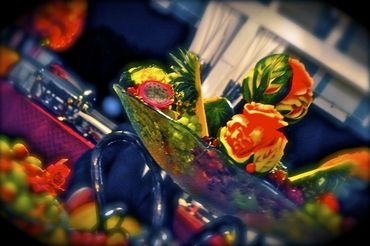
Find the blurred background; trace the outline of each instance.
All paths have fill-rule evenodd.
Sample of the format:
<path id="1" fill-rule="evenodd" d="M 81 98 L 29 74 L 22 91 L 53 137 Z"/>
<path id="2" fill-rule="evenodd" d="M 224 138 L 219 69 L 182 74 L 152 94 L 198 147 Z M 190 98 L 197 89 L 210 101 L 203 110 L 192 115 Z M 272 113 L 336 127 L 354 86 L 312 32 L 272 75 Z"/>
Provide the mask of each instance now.
<path id="1" fill-rule="evenodd" d="M 90 107 L 95 111 L 90 114 L 104 125 L 95 132 L 87 131 L 82 123 L 77 130 L 91 142 L 99 140 L 99 136 L 127 120 L 118 99 L 112 91 L 112 83 L 117 80 L 120 71 L 132 64 L 154 61 L 167 66 L 169 58 L 168 54 L 180 47 L 189 48 L 201 57 L 203 64 L 203 86 L 206 96 L 222 95 L 227 97 L 236 108 L 240 102 L 239 94 L 241 77 L 259 58 L 273 52 L 285 52 L 298 57 L 306 66 L 316 83 L 314 87 L 315 97 L 314 104 L 307 117 L 298 124 L 289 127 L 286 133 L 290 143 L 283 161 L 290 167 L 295 168 L 312 163 L 335 151 L 346 148 L 369 145 L 370 136 L 369 91 L 369 35 L 366 18 L 362 13 L 363 4 L 352 1 L 276 1 L 270 0 L 248 1 L 218 1 L 209 3 L 208 1 L 162 0 L 146 1 L 89 1 L 85 23 L 80 35 L 68 49 L 52 52 L 52 56 L 86 88 L 94 92 Z M 9 41 L 13 34 L 9 29 L 25 22 L 24 16 L 29 15 L 34 9 L 48 1 L 37 1 L 29 2 L 14 1 L 3 9 L 1 17 L 2 43 Z M 19 69 L 11 73 L 16 84 Z M 243 56 L 239 54 L 248 54 L 248 60 Z M 97 122 L 90 123 L 96 127 Z M 71 126 L 77 122 L 70 122 Z"/>
<path id="2" fill-rule="evenodd" d="M 89 1 L 85 25 L 80 35 L 69 48 L 58 52 L 51 57 L 73 73 L 85 88 L 94 92 L 92 103 L 94 108 L 111 122 L 105 124 L 110 128 L 127 120 L 118 99 L 112 92 L 112 84 L 124 68 L 136 63 L 151 62 L 168 65 L 169 52 L 174 52 L 178 47 L 189 48 L 201 57 L 203 64 L 203 88 L 206 97 L 221 95 L 228 97 L 236 108 L 240 102 L 239 91 L 242 77 L 254 64 L 260 58 L 272 52 L 285 52 L 295 56 L 302 60 L 315 81 L 314 89 L 315 95 L 314 105 L 306 118 L 299 124 L 291 126 L 287 131 L 291 144 L 285 162 L 290 163 L 311 163 L 336 150 L 366 143 L 370 140 L 369 91 L 369 34 L 365 24 L 365 18 L 359 9 L 361 6 L 348 1 L 228 1 L 210 4 L 206 1 L 179 1 L 154 0 L 137 2 L 99 1 Z M 45 0 L 33 3 L 15 4 L 9 10 L 10 15 L 2 16 L 2 29 L 14 25 L 19 17 L 25 15 Z M 321 142 L 323 140 L 327 143 L 319 149 L 305 147 L 307 143 Z M 17 74 L 22 67 L 12 73 Z M 323 139 L 324 135 L 332 137 Z"/>

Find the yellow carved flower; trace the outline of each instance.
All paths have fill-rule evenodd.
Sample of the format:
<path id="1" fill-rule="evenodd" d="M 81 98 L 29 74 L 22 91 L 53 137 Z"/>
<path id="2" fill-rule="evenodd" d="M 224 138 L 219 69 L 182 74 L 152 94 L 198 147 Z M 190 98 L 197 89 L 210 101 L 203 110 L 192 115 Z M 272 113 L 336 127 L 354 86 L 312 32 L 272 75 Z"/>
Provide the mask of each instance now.
<path id="1" fill-rule="evenodd" d="M 277 129 L 287 125 L 282 116 L 272 105 L 267 105 L 251 102 L 253 103 L 247 103 L 244 107 L 243 114 L 234 115 L 225 127 L 221 128 L 220 135 L 220 141 L 230 157 L 239 163 L 248 164 L 247 162 L 251 162 L 255 164 L 257 172 L 265 172 L 271 170 L 280 160 L 284 154 L 284 150 L 287 140 L 283 133 L 282 133 Z"/>

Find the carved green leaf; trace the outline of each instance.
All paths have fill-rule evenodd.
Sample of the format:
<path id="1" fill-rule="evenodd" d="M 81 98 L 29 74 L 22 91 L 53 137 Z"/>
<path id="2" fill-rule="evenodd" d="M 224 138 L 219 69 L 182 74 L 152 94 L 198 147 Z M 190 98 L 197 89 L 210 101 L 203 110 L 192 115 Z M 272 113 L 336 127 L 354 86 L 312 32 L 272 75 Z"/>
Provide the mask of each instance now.
<path id="1" fill-rule="evenodd" d="M 260 60 L 256 65 L 253 70 L 251 70 L 243 81 L 243 97 L 247 103 L 252 101 L 266 104 L 270 104 L 274 105 L 284 98 L 289 90 L 291 77 L 292 74 L 291 69 L 288 63 L 289 56 L 281 54 L 274 54 L 266 57 Z"/>

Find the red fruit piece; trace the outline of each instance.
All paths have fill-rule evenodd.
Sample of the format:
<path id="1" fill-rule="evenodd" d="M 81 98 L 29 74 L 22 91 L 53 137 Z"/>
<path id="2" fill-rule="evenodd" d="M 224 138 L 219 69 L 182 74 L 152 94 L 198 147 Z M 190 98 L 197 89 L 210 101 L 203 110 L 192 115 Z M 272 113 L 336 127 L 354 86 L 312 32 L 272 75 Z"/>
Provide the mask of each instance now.
<path id="1" fill-rule="evenodd" d="M 245 168 L 248 173 L 254 173 L 256 169 L 256 164 L 254 163 L 251 163 L 247 164 Z"/>
<path id="2" fill-rule="evenodd" d="M 337 213 L 339 210 L 339 204 L 334 194 L 330 192 L 328 192 L 323 194 L 318 198 L 318 202 L 327 205 L 333 212 Z"/>
<path id="3" fill-rule="evenodd" d="M 269 176 L 270 179 L 275 182 L 277 186 L 283 186 L 286 182 L 287 175 L 285 171 L 281 170 L 275 170 L 271 172 Z"/>
<path id="4" fill-rule="evenodd" d="M 16 197 L 16 191 L 14 187 L 14 189 L 10 188 L 9 188 L 5 186 L 6 187 L 0 187 L 0 200 L 2 200 L 9 203 L 14 201 Z"/>
<path id="5" fill-rule="evenodd" d="M 169 107 L 174 101 L 173 99 L 174 93 L 172 86 L 158 81 L 147 81 L 141 84 L 140 84 L 138 88 L 138 92 L 139 96 L 143 99 L 143 101 L 156 108 L 160 109 L 164 109 Z"/>
<path id="6" fill-rule="evenodd" d="M 85 246 L 103 246 L 107 245 L 107 236 L 106 234 L 102 232 L 84 231 L 74 231 L 71 233 L 70 240 L 70 244 L 72 245 Z"/>
<path id="7" fill-rule="evenodd" d="M 94 241 L 95 245 L 106 245 L 107 239 L 108 238 L 106 234 L 104 233 L 97 233 L 96 232 Z"/>
<path id="8" fill-rule="evenodd" d="M 83 241 L 83 234 L 80 232 L 76 231 L 72 231 L 70 234 L 70 244 L 73 245 L 81 245 L 81 244 Z"/>
<path id="9" fill-rule="evenodd" d="M 6 159 L 0 159 L 0 172 L 3 173 L 7 173 L 11 171 L 13 167 L 13 163 L 10 160 Z"/>
<path id="10" fill-rule="evenodd" d="M 45 230 L 44 226 L 40 224 L 32 224 L 31 226 L 26 229 L 27 233 L 32 236 L 35 236 L 41 233 Z"/>
<path id="11" fill-rule="evenodd" d="M 138 96 L 138 92 L 137 88 L 133 87 L 128 87 L 127 90 L 128 93 L 134 95 L 134 96 Z"/>

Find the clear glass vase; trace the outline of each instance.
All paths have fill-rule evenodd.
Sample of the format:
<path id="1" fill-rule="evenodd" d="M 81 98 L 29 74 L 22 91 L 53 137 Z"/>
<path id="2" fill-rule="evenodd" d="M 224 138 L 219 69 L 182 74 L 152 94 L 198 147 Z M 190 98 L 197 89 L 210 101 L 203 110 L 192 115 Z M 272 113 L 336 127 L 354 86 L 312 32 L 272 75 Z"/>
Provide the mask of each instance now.
<path id="1" fill-rule="evenodd" d="M 249 174 L 237 167 L 230 158 L 218 149 L 208 146 L 196 135 L 186 127 L 172 119 L 160 111 L 155 109 L 129 94 L 117 83 L 113 87 L 118 95 L 133 127 L 148 151 L 159 166 L 186 192 L 210 211 L 219 216 L 230 215 L 240 218 L 246 225 L 259 231 L 279 237 L 287 242 L 304 243 L 322 242 L 334 236 L 324 228 L 315 220 L 268 182 L 260 177 Z"/>

